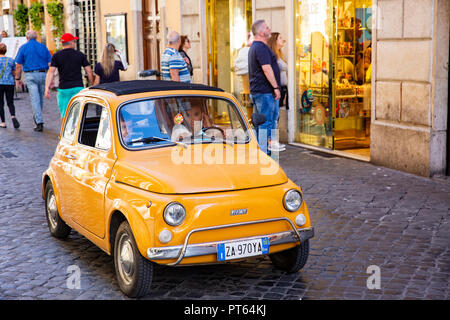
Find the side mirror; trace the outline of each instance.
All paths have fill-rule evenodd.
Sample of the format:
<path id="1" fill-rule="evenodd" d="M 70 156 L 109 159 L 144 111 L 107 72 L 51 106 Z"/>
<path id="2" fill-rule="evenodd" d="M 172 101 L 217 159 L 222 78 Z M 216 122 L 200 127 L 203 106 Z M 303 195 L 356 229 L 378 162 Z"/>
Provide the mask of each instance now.
<path id="1" fill-rule="evenodd" d="M 251 117 L 251 119 L 253 126 L 257 127 L 266 122 L 266 118 L 264 114 L 258 113 L 253 113 Z"/>

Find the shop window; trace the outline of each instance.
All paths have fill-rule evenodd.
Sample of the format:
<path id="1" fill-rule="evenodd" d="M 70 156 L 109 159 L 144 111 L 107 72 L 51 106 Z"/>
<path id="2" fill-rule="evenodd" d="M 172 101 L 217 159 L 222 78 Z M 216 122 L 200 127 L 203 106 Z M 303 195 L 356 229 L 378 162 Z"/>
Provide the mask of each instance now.
<path id="1" fill-rule="evenodd" d="M 371 0 L 306 0 L 297 2 L 296 11 L 296 110 L 296 128 L 295 137 L 297 141 L 307 144 L 333 149 L 345 150 L 366 148 L 370 146 L 371 75 L 372 19 Z"/>

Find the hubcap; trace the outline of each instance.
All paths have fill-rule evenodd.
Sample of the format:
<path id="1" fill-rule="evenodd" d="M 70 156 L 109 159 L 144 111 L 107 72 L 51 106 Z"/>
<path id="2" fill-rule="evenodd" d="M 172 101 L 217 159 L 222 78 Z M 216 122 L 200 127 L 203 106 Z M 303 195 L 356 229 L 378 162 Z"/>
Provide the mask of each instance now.
<path id="1" fill-rule="evenodd" d="M 52 229 L 55 229 L 57 225 L 58 222 L 57 221 L 58 214 L 55 197 L 54 193 L 51 190 L 47 198 L 47 213 L 49 222 Z"/>
<path id="2" fill-rule="evenodd" d="M 130 284 L 133 279 L 132 279 L 134 272 L 134 260 L 133 247 L 130 238 L 125 234 L 121 236 L 119 243 L 118 269 L 122 279 L 123 279 L 126 284 Z"/>

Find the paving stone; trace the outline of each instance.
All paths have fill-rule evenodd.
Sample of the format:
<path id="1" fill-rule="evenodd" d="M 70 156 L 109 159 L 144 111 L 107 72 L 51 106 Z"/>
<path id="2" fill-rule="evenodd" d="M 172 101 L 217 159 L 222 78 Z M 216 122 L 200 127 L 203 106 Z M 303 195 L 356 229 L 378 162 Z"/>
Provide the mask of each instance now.
<path id="1" fill-rule="evenodd" d="M 370 300 L 389 299 L 450 299 L 450 184 L 448 180 L 427 179 L 366 163 L 343 158 L 327 159 L 315 156 L 305 149 L 289 146 L 280 155 L 280 163 L 290 179 L 302 186 L 316 235 L 310 242 L 310 256 L 303 270 L 295 274 L 288 274 L 274 269 L 268 257 L 254 258 L 226 265 L 179 268 L 156 266 L 152 291 L 144 300 L 173 299 L 209 300 L 214 299 L 232 300 L 253 299 L 285 300 L 316 299 L 366 299 Z M 22 125 L 18 131 L 11 126 L 0 131 L 0 152 L 10 152 L 14 157 L 0 159 L 0 240 L 0 299 L 37 299 L 62 300 L 127 299 L 119 290 L 111 258 L 74 230 L 65 242 L 49 236 L 41 193 L 41 177 L 55 151 L 60 130 L 60 121 L 54 93 L 50 101 L 45 100 L 44 113 L 45 124 L 43 133 L 34 132 L 28 93 L 18 93 L 15 102 L 17 116 Z M 67 289 L 67 268 L 72 264 L 81 268 L 81 290 Z M 367 289 L 368 266 L 380 266 L 381 277 L 380 290 Z"/>

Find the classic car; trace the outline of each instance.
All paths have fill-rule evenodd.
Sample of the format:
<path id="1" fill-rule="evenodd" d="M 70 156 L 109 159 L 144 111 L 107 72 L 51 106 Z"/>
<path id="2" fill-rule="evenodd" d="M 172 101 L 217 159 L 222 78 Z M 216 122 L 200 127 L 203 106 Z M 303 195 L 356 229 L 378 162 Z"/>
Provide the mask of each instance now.
<path id="1" fill-rule="evenodd" d="M 60 139 L 48 168 L 43 174 L 42 187 L 48 225 L 51 235 L 57 238 L 68 238 L 72 228 L 113 257 L 118 283 L 123 293 L 130 297 L 140 297 L 149 293 L 155 264 L 171 266 L 229 263 L 251 257 L 268 255 L 276 268 L 297 273 L 306 263 L 309 252 L 309 239 L 315 236 L 301 188 L 291 181 L 277 163 L 259 148 L 253 128 L 266 120 L 258 114 L 248 120 L 235 97 L 218 88 L 197 84 L 187 84 L 157 80 L 136 80 L 97 85 L 83 90 L 70 100 L 60 134 Z"/>

